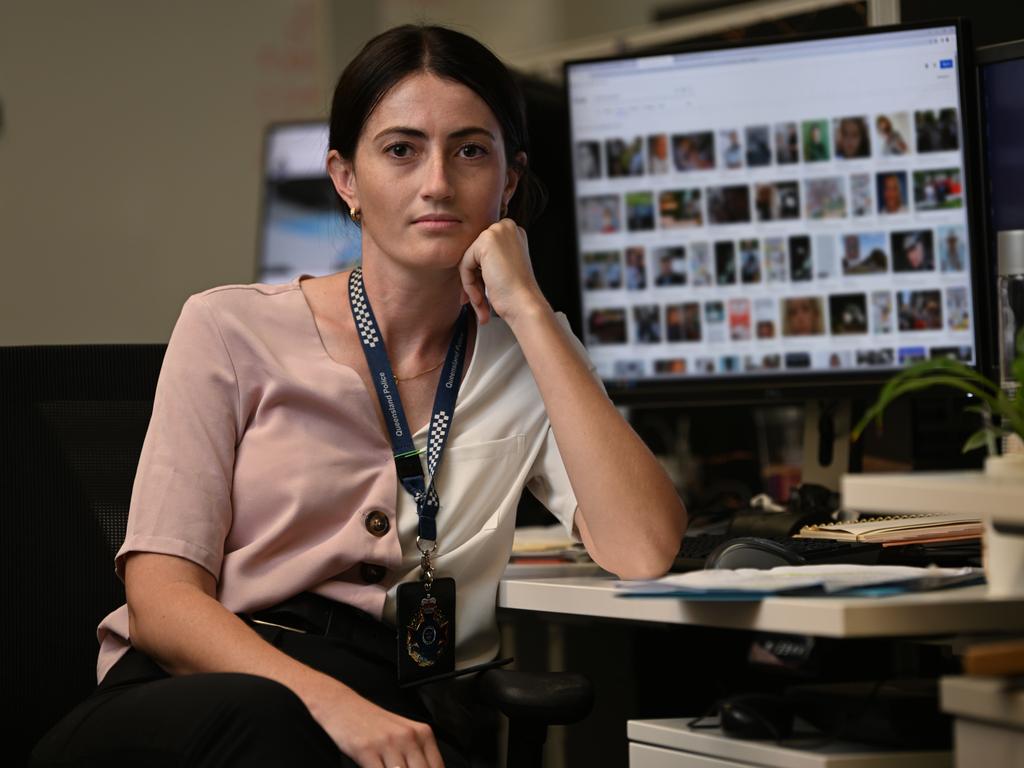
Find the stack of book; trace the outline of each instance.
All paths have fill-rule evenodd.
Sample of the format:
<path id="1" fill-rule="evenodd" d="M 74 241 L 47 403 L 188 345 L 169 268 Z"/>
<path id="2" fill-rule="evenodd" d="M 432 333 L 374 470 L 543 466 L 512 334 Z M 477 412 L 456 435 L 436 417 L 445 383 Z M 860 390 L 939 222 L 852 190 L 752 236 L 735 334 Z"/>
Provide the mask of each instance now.
<path id="1" fill-rule="evenodd" d="M 981 537 L 983 526 L 980 516 L 974 512 L 953 514 L 916 514 L 875 517 L 855 521 L 803 526 L 796 538 L 813 539 L 827 539 L 843 541 L 876 542 L 888 547 L 909 544 L 930 544 L 977 539 Z"/>

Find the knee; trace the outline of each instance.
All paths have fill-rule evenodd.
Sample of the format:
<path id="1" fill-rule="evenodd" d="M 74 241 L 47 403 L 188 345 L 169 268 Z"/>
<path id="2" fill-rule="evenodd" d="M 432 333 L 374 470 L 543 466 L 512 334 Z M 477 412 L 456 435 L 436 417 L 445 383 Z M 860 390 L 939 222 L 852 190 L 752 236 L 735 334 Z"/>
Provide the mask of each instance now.
<path id="1" fill-rule="evenodd" d="M 283 684 L 257 675 L 226 673 L 211 675 L 210 683 L 217 693 L 211 702 L 213 711 L 208 713 L 213 720 L 243 724 L 255 732 L 266 730 L 272 733 L 289 729 L 312 718 L 306 706 L 295 693 Z"/>

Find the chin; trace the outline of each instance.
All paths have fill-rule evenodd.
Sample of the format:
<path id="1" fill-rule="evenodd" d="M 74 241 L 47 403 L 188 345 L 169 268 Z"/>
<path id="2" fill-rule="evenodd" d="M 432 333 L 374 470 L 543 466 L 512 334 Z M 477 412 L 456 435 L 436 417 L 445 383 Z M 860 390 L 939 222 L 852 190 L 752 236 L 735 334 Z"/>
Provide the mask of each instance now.
<path id="1" fill-rule="evenodd" d="M 415 259 L 419 264 L 434 266 L 441 268 L 453 268 L 458 266 L 465 253 L 475 240 L 475 236 L 469 238 L 464 237 L 438 238 L 432 239 L 427 242 L 421 241 L 408 249 L 409 255 L 416 254 Z"/>
<path id="2" fill-rule="evenodd" d="M 425 249 L 409 249 L 401 260 L 408 266 L 416 269 L 435 270 L 453 270 L 457 269 L 465 252 L 465 249 L 460 250 L 456 247 L 437 247 Z"/>

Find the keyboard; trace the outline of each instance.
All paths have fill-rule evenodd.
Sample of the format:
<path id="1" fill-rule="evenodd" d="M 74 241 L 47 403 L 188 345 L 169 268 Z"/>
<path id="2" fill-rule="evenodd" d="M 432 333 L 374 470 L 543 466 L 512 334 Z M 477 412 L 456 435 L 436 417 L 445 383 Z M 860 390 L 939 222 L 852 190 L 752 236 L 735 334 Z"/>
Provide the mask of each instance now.
<path id="1" fill-rule="evenodd" d="M 788 537 L 763 537 L 775 542 L 798 554 L 808 563 L 847 563 L 870 564 L 877 563 L 881 555 L 882 546 L 876 543 L 836 541 L 824 539 L 796 539 Z M 718 546 L 737 537 L 729 534 L 706 534 L 697 536 L 684 538 L 680 549 L 671 568 L 672 572 L 682 572 L 703 569 L 707 558 Z"/>
<path id="2" fill-rule="evenodd" d="M 964 541 L 884 547 L 879 543 L 837 541 L 822 539 L 796 539 L 788 537 L 763 537 L 775 542 L 798 554 L 808 563 L 840 563 L 920 566 L 935 565 L 947 567 L 981 566 L 980 541 Z M 720 545 L 738 537 L 732 534 L 723 533 L 685 537 L 672 567 L 672 573 L 703 569 L 708 556 Z"/>

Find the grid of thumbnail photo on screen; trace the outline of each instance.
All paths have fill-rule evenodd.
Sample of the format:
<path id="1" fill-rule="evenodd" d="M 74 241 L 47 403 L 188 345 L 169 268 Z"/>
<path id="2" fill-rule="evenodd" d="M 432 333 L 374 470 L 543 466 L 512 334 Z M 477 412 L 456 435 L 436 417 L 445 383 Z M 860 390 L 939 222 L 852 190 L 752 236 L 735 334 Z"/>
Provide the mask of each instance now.
<path id="1" fill-rule="evenodd" d="M 582 237 L 678 231 L 679 242 L 583 250 L 581 262 L 588 345 L 653 345 L 669 342 L 763 342 L 793 337 L 849 337 L 924 331 L 970 331 L 967 232 L 962 224 L 923 226 L 905 214 L 963 209 L 963 186 L 960 167 L 900 168 L 898 160 L 865 172 L 728 185 L 682 187 L 579 196 L 579 225 Z M 678 175 L 691 171 L 766 166 L 784 167 L 823 161 L 920 155 L 959 150 L 958 114 L 953 108 L 910 112 L 753 126 L 743 129 L 577 142 L 577 173 L 587 178 Z M 836 349 L 655 359 L 649 372 L 643 360 L 616 360 L 614 376 L 764 372 L 804 368 L 894 367 L 939 354 L 972 362 L 973 347 L 895 343 L 847 350 Z M 797 229 L 802 221 L 845 220 L 849 231 L 816 233 L 797 232 L 761 237 L 692 239 L 694 230 L 712 225 L 788 222 Z M 787 295 L 748 298 L 711 296 L 682 302 L 650 302 L 629 297 L 673 286 L 691 289 L 738 286 L 784 289 Z M 851 290 L 859 276 L 920 273 L 912 288 Z M 607 292 L 598 303 L 585 298 L 606 291 L 621 291 L 622 302 L 609 301 Z M 844 288 L 833 292 L 825 288 L 840 279 Z"/>

